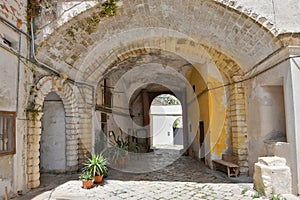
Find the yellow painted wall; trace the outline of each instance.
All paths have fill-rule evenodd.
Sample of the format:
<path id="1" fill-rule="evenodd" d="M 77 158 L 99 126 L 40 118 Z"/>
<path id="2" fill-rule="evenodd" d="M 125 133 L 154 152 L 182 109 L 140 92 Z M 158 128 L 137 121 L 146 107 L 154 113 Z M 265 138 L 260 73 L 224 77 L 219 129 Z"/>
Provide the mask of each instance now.
<path id="1" fill-rule="evenodd" d="M 230 141 L 229 135 L 230 136 L 229 132 L 227 128 L 227 124 L 229 117 L 229 110 L 224 102 L 224 98 L 225 92 L 224 88 L 201 93 L 207 89 L 207 85 L 202 77 L 196 69 L 192 68 L 186 72 L 186 77 L 189 82 L 191 86 L 195 85 L 195 92 L 197 96 L 200 112 L 199 120 L 204 122 L 205 136 L 205 140 L 206 152 L 210 152 L 206 157 L 209 163 L 211 159 L 218 157 L 221 158 L 222 154 L 228 147 L 226 141 Z M 211 88 L 224 84 L 219 81 L 211 76 L 207 76 L 207 80 L 209 84 L 208 87 Z M 195 154 L 197 154 L 199 150 L 199 131 L 198 131 L 194 142 L 192 148 Z"/>

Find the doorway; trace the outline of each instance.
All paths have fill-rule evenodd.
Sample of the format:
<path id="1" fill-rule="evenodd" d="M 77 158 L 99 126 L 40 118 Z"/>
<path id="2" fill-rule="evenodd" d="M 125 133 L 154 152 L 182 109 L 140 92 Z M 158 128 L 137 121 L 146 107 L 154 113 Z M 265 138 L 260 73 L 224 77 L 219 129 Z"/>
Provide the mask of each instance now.
<path id="1" fill-rule="evenodd" d="M 156 149 L 165 148 L 176 148 L 183 149 L 183 144 L 182 107 L 180 102 L 175 96 L 168 94 L 162 94 L 153 99 L 151 104 L 150 111 L 150 127 L 152 143 L 152 148 Z"/>
<path id="2" fill-rule="evenodd" d="M 45 98 L 43 109 L 44 114 L 42 118 L 42 130 L 40 144 L 40 172 L 47 172 L 62 173 L 66 171 L 66 132 L 65 113 L 63 103 L 60 97 L 54 92 L 50 92 Z"/>

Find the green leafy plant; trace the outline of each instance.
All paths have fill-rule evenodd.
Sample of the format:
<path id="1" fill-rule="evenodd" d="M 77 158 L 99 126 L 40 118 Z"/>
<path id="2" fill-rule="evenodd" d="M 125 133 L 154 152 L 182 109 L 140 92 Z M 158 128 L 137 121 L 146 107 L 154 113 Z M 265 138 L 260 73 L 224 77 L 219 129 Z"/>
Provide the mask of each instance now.
<path id="1" fill-rule="evenodd" d="M 79 177 L 80 180 L 92 180 L 93 179 L 93 175 L 88 171 L 84 171 Z"/>
<path id="2" fill-rule="evenodd" d="M 94 176 L 100 176 L 104 175 L 107 171 L 107 166 L 106 168 L 107 161 L 103 156 L 102 154 L 97 154 L 99 155 L 93 154 L 92 153 L 92 157 L 87 159 L 87 162 L 83 165 L 85 165 L 84 170 L 85 171 L 90 173 Z"/>
<path id="3" fill-rule="evenodd" d="M 104 15 L 113 16 L 115 15 L 117 7 L 116 4 L 116 0 L 108 0 L 104 3 L 103 4 L 103 9 L 101 13 Z"/>
<path id="4" fill-rule="evenodd" d="M 120 160 L 120 159 L 124 159 L 125 156 L 127 156 L 128 152 L 137 152 L 139 149 L 138 144 L 137 146 L 136 142 L 130 142 L 130 137 L 128 134 L 125 138 L 123 135 L 125 134 L 120 128 L 120 134 L 118 135 L 116 135 L 114 131 L 109 131 L 109 133 L 112 137 L 112 139 L 110 138 L 109 142 L 111 146 L 112 147 L 109 147 L 107 152 L 109 156 L 108 157 L 114 162 L 116 162 Z"/>
<path id="5" fill-rule="evenodd" d="M 29 105 L 26 110 L 27 113 L 30 113 L 30 118 L 32 121 L 36 121 L 38 116 L 42 111 L 41 107 L 40 105 L 36 105 L 35 102 L 31 101 L 33 102 L 29 102 Z"/>
<path id="6" fill-rule="evenodd" d="M 282 198 L 280 194 L 275 195 L 274 187 L 273 189 L 272 187 L 272 191 L 271 195 L 270 200 L 285 200 L 287 199 L 283 197 Z"/>
<path id="7" fill-rule="evenodd" d="M 241 192 L 242 196 L 243 195 L 249 190 L 246 188 L 244 188 Z"/>
<path id="8" fill-rule="evenodd" d="M 113 138 L 114 142 L 113 140 L 112 144 L 121 149 L 128 150 L 129 146 L 129 135 L 126 136 L 124 140 L 123 137 L 123 132 L 120 128 L 120 132 L 121 134 L 117 136 L 116 135 L 114 131 L 110 131 L 109 133 L 111 133 L 113 137 Z"/>
<path id="9" fill-rule="evenodd" d="M 272 197 L 271 195 L 270 200 L 285 200 L 287 199 L 280 196 L 282 195 L 278 194 L 276 195 L 272 194 Z"/>
<path id="10" fill-rule="evenodd" d="M 257 189 L 257 192 L 255 194 L 251 195 L 252 199 L 259 198 L 263 196 L 264 196 L 263 188 L 262 185 L 259 185 Z"/>
<path id="11" fill-rule="evenodd" d="M 139 147 L 138 146 L 135 142 L 131 144 L 130 143 L 130 137 L 131 136 L 127 135 L 124 140 L 123 136 L 124 132 L 120 129 L 120 135 L 116 136 L 116 135 L 114 131 L 109 131 L 110 135 L 111 133 L 113 137 L 113 141 L 110 141 L 111 145 L 112 145 L 120 149 L 120 151 L 126 151 L 124 152 L 133 151 L 135 152 L 138 151 Z"/>

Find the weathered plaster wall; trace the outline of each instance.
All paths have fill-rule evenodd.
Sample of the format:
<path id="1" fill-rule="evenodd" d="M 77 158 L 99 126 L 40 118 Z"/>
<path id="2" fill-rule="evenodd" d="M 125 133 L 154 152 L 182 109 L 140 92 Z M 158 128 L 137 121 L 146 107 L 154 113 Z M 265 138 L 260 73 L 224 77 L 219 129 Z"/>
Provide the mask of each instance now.
<path id="1" fill-rule="evenodd" d="M 16 57 L 12 55 L 7 51 L 0 51 L 1 63 L 1 68 L 2 70 L 0 74 L 0 81 L 1 79 L 0 86 L 0 110 L 13 111 L 17 110 L 16 109 L 17 87 L 18 78 L 17 75 L 18 65 L 18 61 Z"/>
<path id="2" fill-rule="evenodd" d="M 207 88 L 207 83 L 209 83 L 211 89 L 215 86 L 223 84 L 223 80 L 218 80 L 210 75 L 205 75 L 198 71 L 192 68 L 188 71 L 186 76 L 191 86 L 195 85 L 195 93 L 197 96 L 200 111 L 200 116 L 199 121 L 204 121 L 204 126 L 205 138 L 204 143 L 205 147 L 201 147 L 201 150 L 199 148 L 199 140 L 200 134 L 198 129 L 195 140 L 192 146 L 193 151 L 196 158 L 200 158 L 200 151 L 205 151 L 206 161 L 209 165 L 212 159 L 220 159 L 223 153 L 230 152 L 230 135 L 231 131 L 229 115 L 228 111 L 229 103 L 228 95 L 223 88 L 216 91 L 204 92 Z M 214 74 L 213 72 L 210 73 Z"/>
<path id="3" fill-rule="evenodd" d="M 19 62 L 18 54 L 27 58 L 27 38 L 24 34 L 20 34 L 17 30 L 0 21 L 0 67 L 1 71 L 0 76 L 0 111 L 12 111 L 17 113 L 16 126 L 16 153 L 13 155 L 0 157 L 1 172 L 0 179 L 0 189 L 0 197 L 4 195 L 4 186 L 8 187 L 9 196 L 15 194 L 19 191 L 25 192 L 27 189 L 26 187 L 25 170 L 24 164 L 26 159 L 24 148 L 25 150 L 26 137 L 25 137 L 27 128 L 25 119 L 26 115 L 25 111 L 29 92 L 29 85 L 30 87 L 32 73 L 30 64 L 23 60 Z M 22 15 L 26 9 L 25 7 L 26 3 L 17 1 L 2 1 L 0 4 L 0 16 L 7 20 L 17 27 L 17 28 L 26 29 L 26 27 Z M 10 42 L 11 46 L 4 43 L 4 39 Z"/>
<path id="4" fill-rule="evenodd" d="M 207 161 L 208 160 L 210 160 L 210 137 L 208 136 L 210 131 L 209 126 L 209 119 L 208 93 L 203 93 L 202 95 L 198 95 L 203 91 L 205 90 L 207 86 L 199 72 L 193 68 L 192 68 L 187 72 L 186 76 L 191 86 L 195 85 L 195 94 L 200 96 L 198 96 L 197 100 L 198 99 L 200 118 L 199 120 L 204 122 L 204 130 L 205 136 L 204 147 L 201 147 L 201 151 L 199 148 L 200 146 L 199 141 L 200 135 L 199 130 L 196 135 L 195 141 L 193 144 L 193 150 L 195 153 L 195 157 L 200 158 L 200 152 L 203 156 L 205 153 Z"/>
<path id="5" fill-rule="evenodd" d="M 247 83 L 247 110 L 252 112 L 247 112 L 247 120 L 249 140 L 249 160 L 248 158 L 249 164 L 250 175 L 253 175 L 253 167 L 259 156 L 274 156 L 272 155 L 283 157 L 287 160 L 287 165 L 291 168 L 293 187 L 293 193 L 297 194 L 298 188 L 297 180 L 299 172 L 298 173 L 297 160 L 297 136 L 296 138 L 297 131 L 295 128 L 297 119 L 294 118 L 298 113 L 295 107 L 295 95 L 292 83 L 298 86 L 297 78 L 292 76 L 298 76 L 299 74 L 290 73 L 293 68 L 296 73 L 299 69 L 295 66 L 292 66 L 293 60 L 288 60 L 278 65 L 274 68 Z M 283 52 L 282 55 L 277 55 L 273 60 L 268 63 L 274 62 L 284 54 Z M 272 142 L 263 142 L 272 140 Z"/>
<path id="6" fill-rule="evenodd" d="M 300 64 L 300 58 L 299 60 L 300 51 L 296 51 L 292 53 L 294 53 L 299 56 L 296 58 L 291 58 L 287 64 L 289 66 L 287 70 L 286 76 L 284 80 L 285 101 L 286 117 L 287 125 L 286 123 L 287 135 L 287 140 L 290 145 L 290 150 L 286 156 L 287 161 L 290 166 L 292 171 L 293 187 L 293 192 L 300 194 L 300 168 L 299 164 L 300 158 L 300 150 L 299 146 L 300 140 L 299 136 L 300 130 L 299 124 L 300 116 L 300 110 L 299 106 L 300 98 L 299 93 L 300 95 L 300 86 L 299 82 L 300 78 L 300 72 L 299 68 Z"/>
<path id="7" fill-rule="evenodd" d="M 254 173 L 253 172 L 253 164 L 257 161 L 257 157 L 267 156 L 266 145 L 268 141 L 272 141 L 283 142 L 286 140 L 285 117 L 284 103 L 283 101 L 284 97 L 283 88 L 279 85 L 267 86 L 261 81 L 257 80 L 254 87 L 251 87 L 251 91 L 247 91 L 251 94 L 251 98 L 248 99 L 248 109 L 252 109 L 249 113 L 249 121 L 248 119 L 250 141 L 249 145 L 249 151 L 253 153 L 249 158 L 250 164 L 250 174 Z M 283 84 L 282 82 L 279 84 Z"/>
<path id="8" fill-rule="evenodd" d="M 26 11 L 27 1 L 25 0 L 17 1 L 19 0 L 2 0 L 0 3 L 0 15 L 7 20 L 13 24 L 18 28 L 26 30 Z"/>
<path id="9" fill-rule="evenodd" d="M 5 187 L 7 187 L 8 191 L 12 191 L 13 185 L 13 156 L 9 155 L 10 156 L 4 156 L 0 157 L 0 170 L 1 168 L 0 175 L 0 185 L 1 189 L 0 193 L 0 197 L 5 195 L 4 190 Z"/>

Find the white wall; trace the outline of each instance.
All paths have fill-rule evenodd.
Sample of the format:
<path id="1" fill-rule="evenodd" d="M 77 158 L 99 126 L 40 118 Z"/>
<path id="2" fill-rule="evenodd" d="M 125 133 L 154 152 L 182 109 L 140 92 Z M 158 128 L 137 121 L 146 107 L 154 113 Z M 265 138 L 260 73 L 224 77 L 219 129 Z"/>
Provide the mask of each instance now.
<path id="1" fill-rule="evenodd" d="M 32 76 L 32 72 L 30 68 L 30 63 L 22 62 L 19 63 L 18 60 L 19 46 L 20 37 L 19 33 L 11 28 L 1 21 L 0 22 L 0 34 L 6 39 L 12 42 L 12 48 L 2 43 L 3 39 L 0 37 L 2 46 L 0 48 L 0 111 L 9 111 L 16 112 L 17 116 L 16 123 L 16 154 L 10 155 L 0 156 L 0 198 L 5 195 L 4 192 L 5 185 L 8 189 L 9 195 L 21 191 L 25 192 L 27 190 L 26 186 L 25 171 L 24 165 L 26 158 L 25 153 L 27 152 L 24 150 L 25 146 L 24 142 L 26 139 L 27 123 L 25 119 L 26 117 L 26 106 L 29 93 L 29 89 L 31 81 L 30 76 Z M 21 34 L 21 47 L 20 52 L 22 56 L 27 57 L 27 39 L 25 35 Z M 15 7 L 21 15 L 24 10 L 18 10 L 14 1 L 9 1 L 7 7 Z M 17 18 L 9 16 L 8 20 L 17 26 L 19 24 L 14 20 Z M 23 30 L 27 27 L 22 26 Z"/>
<path id="2" fill-rule="evenodd" d="M 250 177 L 253 173 L 253 165 L 258 161 L 258 157 L 263 156 L 271 156 L 270 153 L 276 156 L 284 157 L 287 161 L 287 165 L 291 168 L 293 185 L 293 193 L 299 193 L 300 190 L 298 182 L 299 176 L 299 161 L 297 161 L 298 152 L 297 152 L 299 129 L 297 131 L 297 117 L 300 113 L 297 109 L 298 103 L 297 96 L 299 93 L 299 70 L 293 61 L 287 61 L 248 82 L 247 87 L 247 118 L 249 142 L 249 152 L 251 152 L 248 157 L 249 163 Z M 281 136 L 285 135 L 287 140 L 286 142 L 282 142 Z M 271 144 L 265 143 L 270 139 L 275 141 Z M 267 149 L 271 147 L 272 149 Z"/>
<path id="3" fill-rule="evenodd" d="M 173 124 L 175 120 L 182 116 L 182 110 L 181 105 L 174 105 L 160 106 L 156 106 L 152 105 L 150 109 L 150 127 L 151 134 L 153 138 L 153 146 L 160 145 L 174 145 L 173 128 Z"/>
<path id="4" fill-rule="evenodd" d="M 259 0 L 238 0 L 238 5 L 240 5 L 249 10 L 251 10 L 258 14 L 267 18 L 273 22 L 276 26 L 277 29 L 278 27 L 281 31 L 288 32 L 292 32 L 299 31 L 300 27 L 300 21 L 298 20 L 300 16 L 299 10 L 300 8 L 300 4 L 299 0 L 285 0 L 287 1 L 277 0 L 270 1 L 264 0 L 265 1 Z"/>

